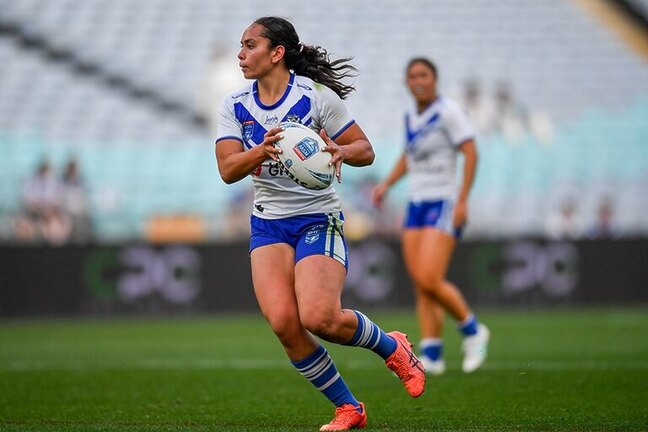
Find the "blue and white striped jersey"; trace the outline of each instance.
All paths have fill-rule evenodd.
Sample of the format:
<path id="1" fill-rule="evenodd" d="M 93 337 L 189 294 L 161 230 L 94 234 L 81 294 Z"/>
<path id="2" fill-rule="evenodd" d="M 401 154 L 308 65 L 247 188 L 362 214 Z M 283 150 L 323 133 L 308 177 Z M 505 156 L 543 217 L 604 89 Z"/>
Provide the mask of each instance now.
<path id="1" fill-rule="evenodd" d="M 458 104 L 443 97 L 439 97 L 423 111 L 419 113 L 416 106 L 412 106 L 405 115 L 406 137 L 406 154 L 409 179 L 408 194 L 409 200 L 415 202 L 445 199 L 452 199 L 456 193 L 456 154 L 460 145 L 470 139 L 474 139 L 474 131 Z"/>
<path id="2" fill-rule="evenodd" d="M 299 122 L 318 132 L 323 128 L 328 134 L 334 140 L 354 123 L 343 102 L 336 93 L 327 87 L 305 77 L 291 74 L 288 87 L 279 101 L 269 106 L 262 103 L 258 95 L 258 85 L 256 81 L 237 92 L 230 94 L 224 99 L 219 119 L 216 143 L 226 139 L 239 140 L 246 151 L 262 143 L 264 134 L 279 123 L 285 121 Z M 253 214 L 260 218 L 275 219 L 304 214 L 335 212 L 341 210 L 341 205 L 338 195 L 332 186 L 324 190 L 310 190 L 298 185 L 282 170 L 277 162 L 268 159 L 251 173 L 254 187 L 254 205 Z"/>

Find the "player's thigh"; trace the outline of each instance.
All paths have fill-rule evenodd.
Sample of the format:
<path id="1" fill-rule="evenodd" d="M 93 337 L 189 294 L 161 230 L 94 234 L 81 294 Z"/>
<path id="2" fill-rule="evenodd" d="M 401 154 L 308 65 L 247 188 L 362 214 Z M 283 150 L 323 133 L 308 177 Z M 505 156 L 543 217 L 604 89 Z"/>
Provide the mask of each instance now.
<path id="1" fill-rule="evenodd" d="M 405 229 L 402 235 L 402 251 L 403 257 L 407 270 L 412 277 L 414 277 L 417 271 L 418 264 L 419 250 L 423 233 L 423 229 Z"/>
<path id="2" fill-rule="evenodd" d="M 444 280 L 449 263 L 456 244 L 455 238 L 451 235 L 435 228 L 424 228 L 422 232 L 416 260 L 416 265 L 419 276 L 426 282 L 440 283 Z"/>
<path id="3" fill-rule="evenodd" d="M 295 291 L 302 321 L 330 319 L 341 311 L 341 295 L 347 270 L 339 261 L 331 257 L 323 255 L 310 255 L 300 260 L 295 266 Z"/>
<path id="4" fill-rule="evenodd" d="M 299 322 L 299 317 L 294 287 L 295 278 L 294 267 L 294 249 L 285 243 L 276 243 L 270 245 L 262 246 L 255 249 L 250 253 L 252 272 L 253 284 L 256 297 L 263 314 L 275 331 L 279 331 L 295 322 Z"/>
<path id="5" fill-rule="evenodd" d="M 340 310 L 340 298 L 348 264 L 348 252 L 343 233 L 344 220 L 341 214 L 331 213 L 304 230 L 296 246 L 295 287 L 301 316 L 312 318 L 314 314 L 319 315 L 325 315 Z"/>

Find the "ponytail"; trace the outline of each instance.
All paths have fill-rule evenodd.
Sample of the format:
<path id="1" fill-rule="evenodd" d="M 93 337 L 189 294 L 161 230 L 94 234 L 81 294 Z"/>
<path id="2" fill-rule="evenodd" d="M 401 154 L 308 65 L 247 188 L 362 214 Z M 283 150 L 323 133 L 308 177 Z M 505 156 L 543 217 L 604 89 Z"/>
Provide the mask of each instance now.
<path id="1" fill-rule="evenodd" d="M 352 59 L 348 58 L 335 59 L 331 61 L 329 55 L 326 50 L 318 46 L 311 46 L 300 44 L 301 50 L 295 57 L 294 61 L 291 65 L 287 56 L 286 59 L 286 64 L 288 68 L 294 70 L 296 74 L 305 76 L 332 89 L 340 98 L 345 99 L 348 94 L 355 90 L 355 86 L 347 85 L 342 82 L 344 78 L 356 76 L 357 69 L 348 62 Z"/>
<path id="2" fill-rule="evenodd" d="M 254 22 L 264 27 L 263 36 L 269 39 L 272 48 L 280 45 L 285 48 L 284 60 L 287 68 L 293 70 L 296 74 L 304 76 L 333 90 L 341 99 L 345 99 L 348 94 L 355 90 L 354 86 L 345 84 L 341 81 L 345 78 L 356 76 L 357 69 L 349 63 L 352 58 L 344 58 L 331 60 L 327 51 L 321 47 L 302 44 L 292 24 L 283 18 L 275 17 L 261 17 Z"/>

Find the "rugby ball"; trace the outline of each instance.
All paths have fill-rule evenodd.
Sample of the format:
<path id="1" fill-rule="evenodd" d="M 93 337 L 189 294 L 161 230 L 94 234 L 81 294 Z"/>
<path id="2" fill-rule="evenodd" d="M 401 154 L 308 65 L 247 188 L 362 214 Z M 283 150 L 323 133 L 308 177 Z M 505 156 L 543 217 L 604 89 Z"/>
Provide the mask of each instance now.
<path id="1" fill-rule="evenodd" d="M 273 144 L 283 152 L 278 157 L 280 164 L 289 177 L 298 184 L 308 189 L 315 190 L 320 190 L 328 188 L 334 180 L 335 166 L 328 166 L 332 154 L 322 151 L 326 146 L 324 140 L 313 130 L 299 123 L 293 122 L 284 122 L 279 125 L 284 128 L 283 138 Z"/>

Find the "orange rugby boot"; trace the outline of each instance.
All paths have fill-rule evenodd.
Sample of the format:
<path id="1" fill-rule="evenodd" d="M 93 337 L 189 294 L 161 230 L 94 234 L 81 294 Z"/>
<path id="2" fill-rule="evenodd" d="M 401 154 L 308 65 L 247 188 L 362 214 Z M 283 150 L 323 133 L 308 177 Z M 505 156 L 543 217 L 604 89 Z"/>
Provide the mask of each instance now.
<path id="1" fill-rule="evenodd" d="M 387 334 L 396 340 L 397 344 L 397 348 L 385 362 L 388 368 L 394 372 L 399 377 L 403 383 L 410 396 L 417 398 L 424 392 L 426 379 L 425 370 L 424 366 L 412 351 L 412 345 L 408 340 L 406 335 L 398 331 L 394 331 Z"/>
<path id="2" fill-rule="evenodd" d="M 321 427 L 319 431 L 343 431 L 353 429 L 358 429 L 362 428 L 366 425 L 367 419 L 366 410 L 365 412 L 364 404 L 360 402 L 361 413 L 360 411 L 359 413 L 357 407 L 351 404 L 346 404 L 336 408 L 335 416 L 331 422 Z"/>

